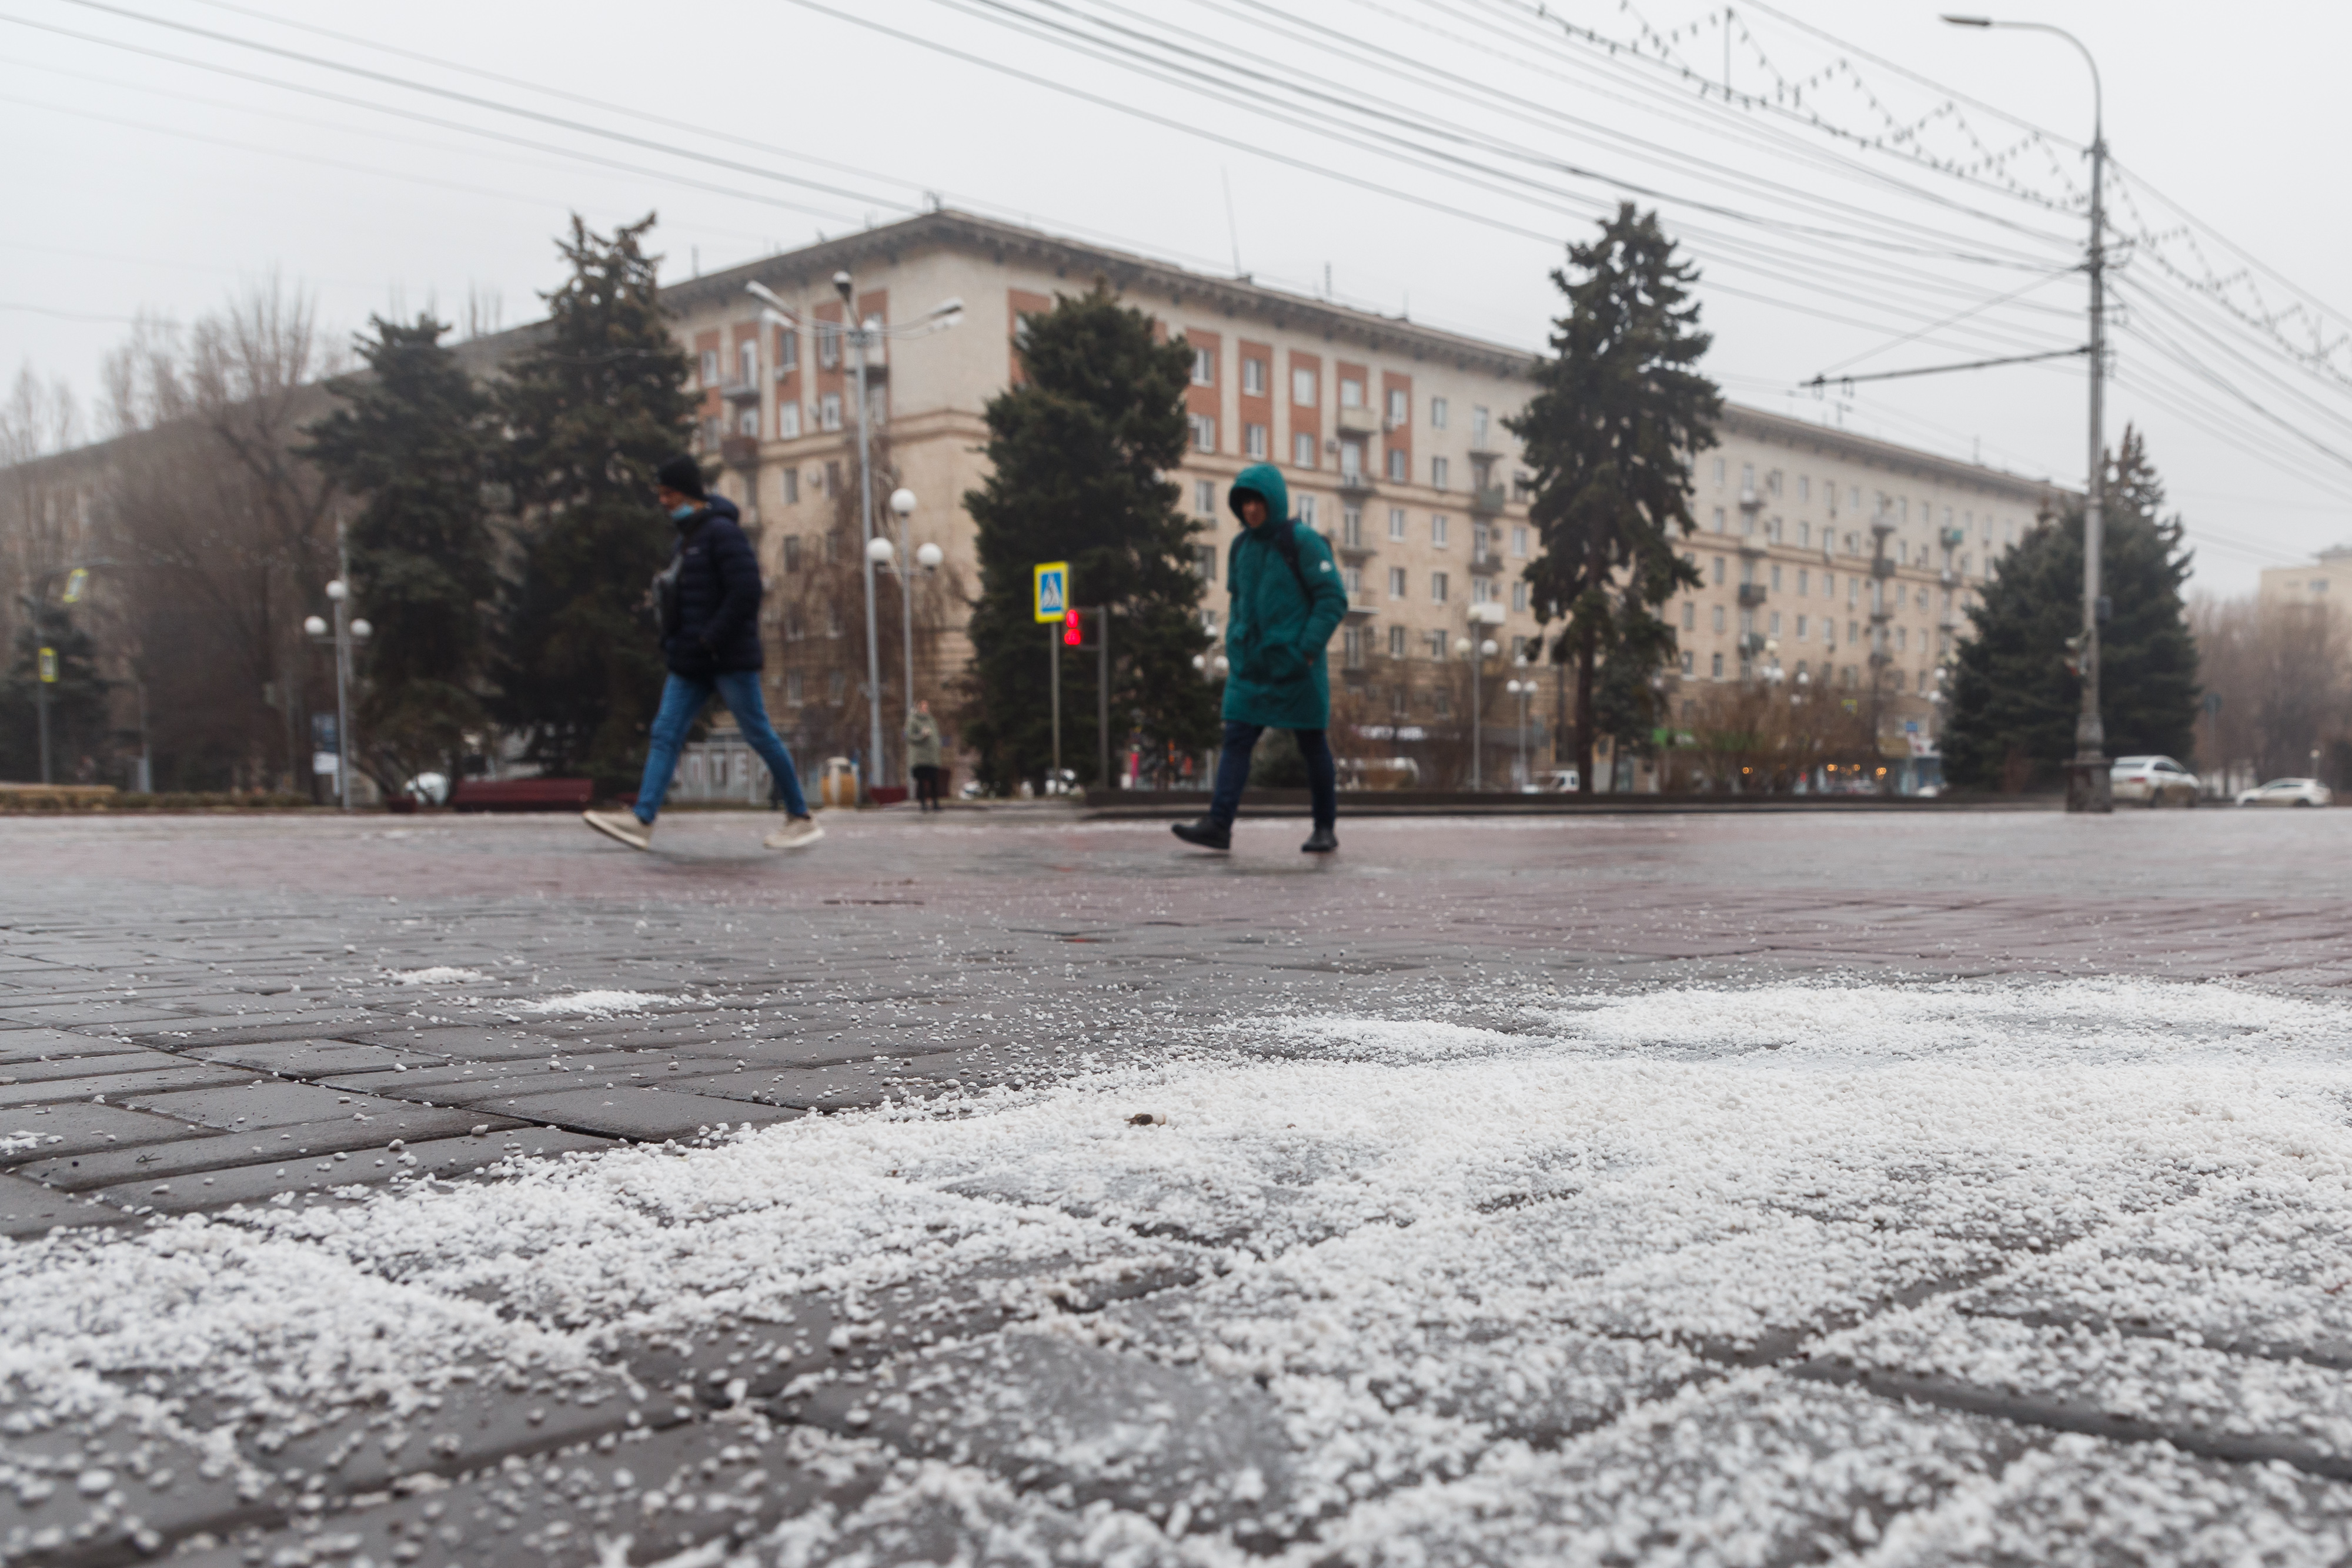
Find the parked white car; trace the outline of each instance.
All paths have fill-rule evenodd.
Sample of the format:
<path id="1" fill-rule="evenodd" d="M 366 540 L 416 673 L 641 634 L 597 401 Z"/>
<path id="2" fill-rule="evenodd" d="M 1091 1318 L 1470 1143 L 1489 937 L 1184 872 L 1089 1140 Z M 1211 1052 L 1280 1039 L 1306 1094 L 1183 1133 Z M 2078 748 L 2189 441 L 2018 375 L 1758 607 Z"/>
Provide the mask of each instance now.
<path id="1" fill-rule="evenodd" d="M 2111 793 L 2116 802 L 2138 801 L 2152 808 L 2167 804 L 2193 807 L 2199 799 L 2200 784 L 2198 777 L 2169 758 L 2159 756 L 2137 756 L 2116 758 L 2111 766 Z"/>
<path id="2" fill-rule="evenodd" d="M 2304 778 L 2289 778 L 2273 780 L 2237 795 L 2235 803 L 2240 806 L 2284 806 L 2298 807 L 2328 806 L 2332 800 L 2332 791 L 2318 780 Z"/>

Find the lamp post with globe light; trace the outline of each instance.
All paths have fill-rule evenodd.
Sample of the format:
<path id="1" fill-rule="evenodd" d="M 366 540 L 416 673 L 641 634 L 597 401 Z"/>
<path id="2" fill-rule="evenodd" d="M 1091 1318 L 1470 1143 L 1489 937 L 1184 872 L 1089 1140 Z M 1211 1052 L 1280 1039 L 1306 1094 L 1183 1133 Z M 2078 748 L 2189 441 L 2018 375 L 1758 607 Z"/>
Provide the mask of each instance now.
<path id="1" fill-rule="evenodd" d="M 912 573 L 902 563 L 909 559 L 908 534 L 910 517 L 919 503 L 913 490 L 902 486 L 893 491 L 888 505 L 898 523 L 899 536 L 895 547 L 887 538 L 877 537 L 867 543 L 866 554 L 874 568 L 893 571 L 901 583 L 905 690 L 903 695 L 904 718 L 910 721 L 916 699 L 912 598 Z M 911 559 L 926 575 L 935 572 L 944 561 L 944 550 L 936 543 L 928 541 L 911 550 Z"/>
<path id="2" fill-rule="evenodd" d="M 1513 661 L 1518 674 L 1507 682 L 1506 692 L 1518 697 L 1518 781 L 1523 789 L 1529 782 L 1528 755 L 1528 734 L 1530 701 L 1537 689 L 1528 659 L 1523 653 Z"/>
<path id="3" fill-rule="evenodd" d="M 853 350 L 860 491 L 861 532 L 865 540 L 863 574 L 866 613 L 871 782 L 878 782 L 883 768 L 884 747 L 875 571 L 892 553 L 888 540 L 877 534 L 869 426 L 868 352 L 891 340 L 912 338 L 951 328 L 959 323 L 964 308 L 960 297 L 941 301 L 912 325 L 896 329 L 885 326 L 879 317 L 858 318 L 855 280 L 848 271 L 839 271 L 830 279 L 851 322 L 842 333 Z M 756 280 L 746 283 L 744 289 L 765 306 L 762 318 L 797 331 L 799 318 L 771 288 Z"/>
<path id="4" fill-rule="evenodd" d="M 331 643 L 334 650 L 337 712 L 335 768 L 339 808 L 346 811 L 351 810 L 351 759 L 355 754 L 350 721 L 350 695 L 353 648 L 372 636 L 373 627 L 365 619 L 352 617 L 349 585 L 342 576 L 328 582 L 325 591 L 330 601 L 333 621 L 313 614 L 303 622 L 304 632 L 315 643 Z"/>

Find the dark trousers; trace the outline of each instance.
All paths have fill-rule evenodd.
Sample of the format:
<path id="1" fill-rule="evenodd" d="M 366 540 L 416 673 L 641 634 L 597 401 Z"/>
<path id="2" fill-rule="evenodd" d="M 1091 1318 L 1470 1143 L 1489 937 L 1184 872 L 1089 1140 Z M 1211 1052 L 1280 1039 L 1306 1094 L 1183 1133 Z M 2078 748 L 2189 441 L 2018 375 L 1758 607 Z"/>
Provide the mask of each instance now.
<path id="1" fill-rule="evenodd" d="M 919 810 L 937 809 L 941 801 L 941 768 L 935 765 L 916 765 L 911 770 L 915 784 Z"/>
<path id="2" fill-rule="evenodd" d="M 1230 826 L 1237 814 L 1242 794 L 1247 782 L 1253 751 L 1265 727 L 1229 720 L 1224 725 L 1222 748 L 1209 816 L 1219 823 Z M 1324 729 L 1302 729 L 1292 731 L 1308 770 L 1312 820 L 1318 827 L 1332 827 L 1336 821 L 1336 767 Z"/>

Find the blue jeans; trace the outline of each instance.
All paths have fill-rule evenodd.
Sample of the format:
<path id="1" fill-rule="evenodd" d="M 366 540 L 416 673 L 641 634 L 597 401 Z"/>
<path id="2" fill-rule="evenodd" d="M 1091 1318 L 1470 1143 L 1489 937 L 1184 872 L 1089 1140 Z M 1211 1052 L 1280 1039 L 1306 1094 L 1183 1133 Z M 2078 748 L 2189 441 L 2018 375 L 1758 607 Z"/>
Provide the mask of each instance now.
<path id="1" fill-rule="evenodd" d="M 757 671 L 733 671 L 701 678 L 669 674 L 651 731 L 649 750 L 634 812 L 642 822 L 653 822 L 668 791 L 687 732 L 716 692 L 732 714 L 744 738 L 768 766 L 791 816 L 809 815 L 791 755 L 765 713 Z"/>
<path id="2" fill-rule="evenodd" d="M 1209 816 L 1219 823 L 1229 827 L 1238 813 L 1241 796 L 1247 782 L 1253 751 L 1264 732 L 1264 727 L 1237 721 L 1224 723 L 1223 744 Z M 1336 821 L 1336 767 L 1324 729 L 1304 729 L 1292 731 L 1308 769 L 1312 817 L 1316 827 L 1333 827 Z"/>

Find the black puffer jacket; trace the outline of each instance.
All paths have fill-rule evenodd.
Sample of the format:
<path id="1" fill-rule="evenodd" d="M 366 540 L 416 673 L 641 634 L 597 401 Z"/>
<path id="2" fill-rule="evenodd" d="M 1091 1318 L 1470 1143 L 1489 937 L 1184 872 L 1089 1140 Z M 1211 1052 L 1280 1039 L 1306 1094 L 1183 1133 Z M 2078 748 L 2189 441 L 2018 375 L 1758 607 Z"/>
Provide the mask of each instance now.
<path id="1" fill-rule="evenodd" d="M 758 621 L 762 588 L 755 552 L 739 523 L 736 507 L 724 497 L 717 497 L 679 523 L 675 627 L 664 638 L 663 651 L 670 671 L 691 677 L 761 669 L 763 660 Z"/>

